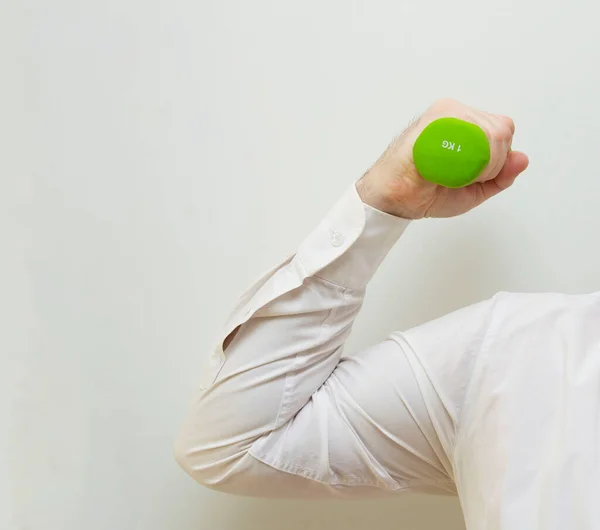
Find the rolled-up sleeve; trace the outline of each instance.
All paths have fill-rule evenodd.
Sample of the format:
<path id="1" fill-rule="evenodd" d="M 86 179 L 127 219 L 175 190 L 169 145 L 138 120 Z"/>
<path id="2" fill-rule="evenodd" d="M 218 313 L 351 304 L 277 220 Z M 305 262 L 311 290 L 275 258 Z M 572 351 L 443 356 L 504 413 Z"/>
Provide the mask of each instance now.
<path id="1" fill-rule="evenodd" d="M 293 254 L 265 274 L 242 295 L 209 356 L 199 387 L 175 442 L 176 460 L 191 477 L 208 487 L 235 494 L 271 497 L 364 497 L 390 495 L 404 490 L 454 494 L 451 457 L 451 440 L 455 422 L 451 405 L 426 372 L 426 366 L 403 334 L 396 332 L 383 342 L 344 358 L 342 351 L 364 298 L 367 284 L 411 221 L 380 212 L 362 203 L 353 185 Z"/>

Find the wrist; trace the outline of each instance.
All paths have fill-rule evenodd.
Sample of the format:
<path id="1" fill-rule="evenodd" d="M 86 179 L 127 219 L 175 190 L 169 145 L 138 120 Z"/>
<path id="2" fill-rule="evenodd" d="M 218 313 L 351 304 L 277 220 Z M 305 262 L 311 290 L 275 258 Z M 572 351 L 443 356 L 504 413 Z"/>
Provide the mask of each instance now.
<path id="1" fill-rule="evenodd" d="M 366 174 L 356 182 L 356 187 L 358 194 L 362 201 L 364 203 L 375 209 L 391 214 L 389 201 L 387 200 L 384 192 L 378 184 Z"/>
<path id="2" fill-rule="evenodd" d="M 375 209 L 394 216 L 412 220 L 416 220 L 425 217 L 426 205 L 428 201 L 424 201 L 421 184 L 408 177 L 388 177 L 384 174 L 380 174 L 373 168 L 356 182 L 356 188 L 359 196 L 364 203 Z"/>

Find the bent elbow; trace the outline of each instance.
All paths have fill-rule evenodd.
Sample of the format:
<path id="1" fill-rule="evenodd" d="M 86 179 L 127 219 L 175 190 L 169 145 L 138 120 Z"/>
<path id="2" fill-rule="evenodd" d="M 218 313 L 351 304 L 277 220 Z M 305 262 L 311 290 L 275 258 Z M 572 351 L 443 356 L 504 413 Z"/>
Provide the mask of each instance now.
<path id="1" fill-rule="evenodd" d="M 173 452 L 176 461 L 183 470 L 198 483 L 213 490 L 243 495 L 252 495 L 252 481 L 244 470 L 245 457 L 249 456 L 248 448 L 242 449 L 235 444 L 203 443 L 195 443 L 183 430 L 177 437 L 173 445 Z"/>
<path id="2" fill-rule="evenodd" d="M 193 465 L 191 458 L 192 454 L 185 438 L 179 433 L 173 444 L 173 455 L 176 461 L 183 471 L 184 471 L 195 479 Z"/>
<path id="3" fill-rule="evenodd" d="M 197 446 L 191 443 L 188 437 L 182 432 L 177 437 L 173 445 L 173 453 L 176 461 L 183 470 L 198 483 L 212 489 L 217 489 L 223 478 L 225 464 L 217 456 L 213 451 L 205 447 Z"/>

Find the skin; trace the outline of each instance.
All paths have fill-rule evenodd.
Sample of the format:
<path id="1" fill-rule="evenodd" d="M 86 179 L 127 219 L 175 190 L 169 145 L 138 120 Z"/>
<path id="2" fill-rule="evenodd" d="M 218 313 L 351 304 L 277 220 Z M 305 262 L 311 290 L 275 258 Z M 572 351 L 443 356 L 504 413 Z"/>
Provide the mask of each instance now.
<path id="1" fill-rule="evenodd" d="M 454 217 L 469 211 L 511 186 L 519 174 L 527 168 L 530 159 L 524 153 L 510 150 L 515 129 L 513 120 L 507 116 L 492 114 L 477 110 L 452 99 L 443 99 L 437 101 L 426 110 L 423 115 L 406 129 L 403 134 L 394 140 L 376 162 L 355 185 L 363 202 L 386 213 L 410 219 Z M 475 124 L 484 129 L 490 144 L 490 162 L 475 183 L 462 188 L 452 189 L 437 185 L 423 179 L 417 172 L 412 159 L 412 146 L 420 133 L 430 122 L 443 117 L 456 117 Z"/>

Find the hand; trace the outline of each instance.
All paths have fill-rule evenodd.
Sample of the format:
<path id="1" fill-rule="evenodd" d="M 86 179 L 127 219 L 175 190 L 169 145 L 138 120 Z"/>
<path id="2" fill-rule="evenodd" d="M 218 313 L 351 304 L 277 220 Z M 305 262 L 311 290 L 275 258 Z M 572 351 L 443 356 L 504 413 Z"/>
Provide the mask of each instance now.
<path id="1" fill-rule="evenodd" d="M 356 184 L 359 195 L 366 204 L 396 216 L 412 219 L 428 217 L 452 217 L 467 212 L 512 185 L 516 178 L 528 165 L 528 157 L 522 152 L 510 151 L 514 130 L 514 124 L 511 118 L 479 111 L 451 99 L 444 99 L 436 102 L 400 136 L 392 142 L 377 161 Z M 476 182 L 465 187 L 452 189 L 429 182 L 421 177 L 414 166 L 412 155 L 412 147 L 420 133 L 430 122 L 443 117 L 454 117 L 479 125 L 487 135 L 490 146 L 490 161 Z"/>

